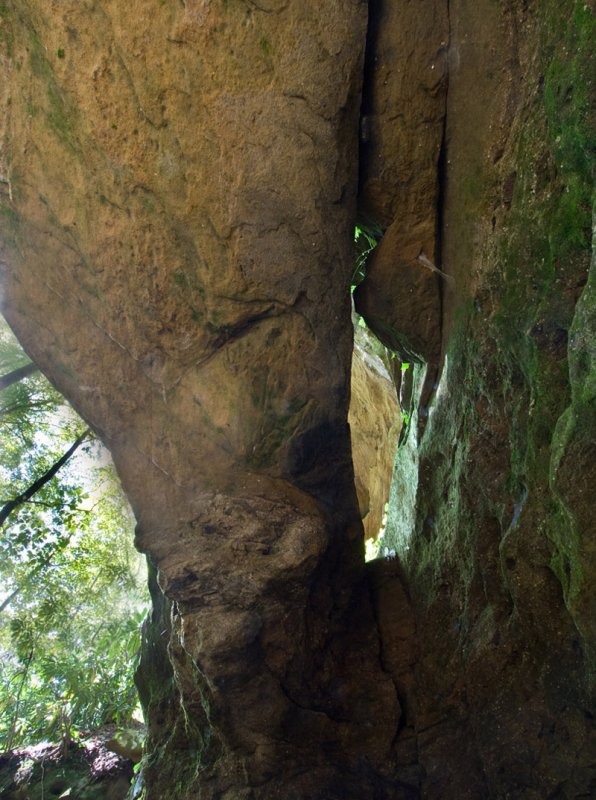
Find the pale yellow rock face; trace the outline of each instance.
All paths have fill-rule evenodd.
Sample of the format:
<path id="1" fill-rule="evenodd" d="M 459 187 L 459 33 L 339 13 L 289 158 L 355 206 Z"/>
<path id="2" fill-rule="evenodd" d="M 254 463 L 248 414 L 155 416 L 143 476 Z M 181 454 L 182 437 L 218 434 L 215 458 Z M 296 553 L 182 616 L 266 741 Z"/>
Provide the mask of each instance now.
<path id="1" fill-rule="evenodd" d="M 348 421 L 350 425 L 356 487 L 361 515 L 367 540 L 378 536 L 383 521 L 384 507 L 388 500 L 395 456 L 402 424 L 401 414 L 395 386 L 380 358 L 356 343 L 352 364 L 351 387 L 351 398 Z"/>

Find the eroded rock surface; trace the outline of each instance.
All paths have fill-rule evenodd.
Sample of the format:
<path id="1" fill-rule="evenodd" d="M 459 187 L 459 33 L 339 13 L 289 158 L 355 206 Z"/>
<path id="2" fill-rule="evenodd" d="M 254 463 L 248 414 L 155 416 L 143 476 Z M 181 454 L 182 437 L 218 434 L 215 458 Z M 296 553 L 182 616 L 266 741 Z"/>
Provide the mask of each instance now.
<path id="1" fill-rule="evenodd" d="M 583 3 L 470 3 L 450 1 L 449 85 L 447 94 L 440 264 L 454 277 L 456 291 L 443 294 L 445 367 L 418 451 L 419 466 L 409 538 L 389 521 L 386 545 L 397 550 L 416 619 L 416 657 L 412 671 L 414 691 L 402 696 L 402 725 L 410 725 L 420 772 L 420 794 L 425 800 L 465 798 L 586 798 L 596 794 L 596 715 L 594 643 L 594 541 L 593 504 L 586 482 L 595 482 L 594 347 L 596 337 L 590 208 L 593 194 L 593 133 L 592 98 L 594 8 Z M 382 623 L 384 646 L 399 637 Z"/>
<path id="2" fill-rule="evenodd" d="M 448 73 L 449 20 L 447 0 L 416 3 L 400 0 L 392 3 L 372 2 L 363 109 L 366 121 L 364 141 L 361 148 L 361 169 L 359 209 L 363 218 L 386 229 L 385 235 L 368 260 L 366 278 L 355 294 L 357 309 L 380 339 L 407 361 L 415 359 L 438 366 L 441 350 L 441 296 L 445 287 L 438 273 L 428 267 L 428 263 L 440 267 L 441 252 L 437 240 L 439 225 L 439 163 L 444 135 Z"/>
<path id="3" fill-rule="evenodd" d="M 430 363 L 435 369 L 439 362 L 441 342 L 441 311 L 439 274 L 418 259 L 425 257 L 419 240 L 412 242 L 400 226 L 393 223 L 368 259 L 367 277 L 355 292 L 356 307 L 378 338 L 404 362 Z"/>
<path id="4" fill-rule="evenodd" d="M 382 783 L 400 711 L 395 689 L 379 662 L 377 633 L 362 569 L 362 530 L 354 486 L 347 419 L 352 335 L 349 292 L 356 187 L 358 114 L 367 6 L 353 0 L 333 0 L 325 5 L 270 2 L 105 3 L 25 1 L 2 9 L 4 101 L 1 136 L 3 175 L 1 257 L 5 314 L 31 356 L 107 443 L 138 520 L 137 542 L 157 566 L 160 590 L 154 585 L 157 631 L 149 631 L 140 682 L 157 681 L 144 687 L 151 731 L 143 798 L 200 797 L 360 798 Z"/>
<path id="5" fill-rule="evenodd" d="M 370 140 L 362 146 L 361 213 L 388 228 L 359 293 L 375 331 L 394 348 L 445 368 L 417 455 L 420 463 L 409 540 L 401 531 L 399 561 L 361 566 L 362 537 L 346 422 L 352 336 L 348 295 L 356 189 L 356 138 L 365 20 L 363 4 L 338 0 L 321 5 L 263 2 L 162 4 L 23 1 L 1 10 L 4 82 L 2 86 L 1 260 L 6 314 L 31 355 L 108 443 L 139 521 L 138 542 L 151 556 L 153 613 L 145 628 L 138 686 L 148 714 L 149 743 L 134 797 L 221 800 L 503 799 L 588 798 L 596 793 L 592 488 L 594 484 L 594 275 L 589 275 L 592 174 L 588 76 L 593 66 L 594 13 L 590 5 L 572 0 L 535 3 L 476 2 L 371 4 L 372 32 L 364 105 Z M 454 276 L 450 293 L 433 265 Z"/>
<path id="6" fill-rule="evenodd" d="M 354 464 L 355 482 L 360 511 L 367 539 L 378 537 L 385 511 L 385 505 L 388 501 L 394 461 L 402 424 L 401 414 L 395 386 L 381 358 L 366 346 L 367 334 L 361 339 L 357 336 L 352 362 L 351 383 L 351 396 L 348 420 L 350 425 L 352 453 Z"/>

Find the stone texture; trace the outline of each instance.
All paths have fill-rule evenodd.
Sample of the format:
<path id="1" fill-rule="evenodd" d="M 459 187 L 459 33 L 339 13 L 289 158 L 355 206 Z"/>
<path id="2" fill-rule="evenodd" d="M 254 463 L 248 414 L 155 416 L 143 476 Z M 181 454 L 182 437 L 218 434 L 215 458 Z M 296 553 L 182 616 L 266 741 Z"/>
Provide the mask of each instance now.
<path id="1" fill-rule="evenodd" d="M 71 744 L 68 752 L 63 753 L 60 745 L 54 745 L 45 743 L 0 754 L 0 796 L 5 800 L 43 800 L 48 797 L 76 798 L 80 800 L 124 800 L 127 796 L 133 774 L 133 763 L 126 758 L 115 754 L 106 748 L 106 739 L 114 733 L 114 728 L 109 732 L 106 727 L 87 735 L 81 743 Z"/>
<path id="2" fill-rule="evenodd" d="M 595 463 L 593 274 L 589 279 L 592 176 L 589 74 L 593 66 L 593 7 L 575 0 L 519 3 L 455 0 L 445 3 L 373 4 L 363 107 L 371 139 L 362 147 L 361 212 L 389 227 L 359 294 L 385 304 L 373 326 L 384 339 L 404 333 L 415 356 L 438 366 L 440 325 L 444 368 L 426 429 L 411 461 L 419 460 L 409 532 L 400 529 L 399 560 L 362 565 L 362 538 L 346 420 L 352 339 L 348 290 L 356 190 L 356 137 L 365 17 L 362 3 L 335 0 L 324 5 L 275 3 L 44 3 L 24 0 L 1 11 L 3 53 L 0 259 L 6 313 L 29 352 L 108 443 L 137 515 L 139 544 L 152 558 L 153 615 L 146 625 L 138 685 L 149 718 L 147 751 L 135 798 L 248 800 L 589 798 L 595 794 L 594 539 L 591 510 Z M 455 292 L 418 258 L 422 255 L 455 278 Z M 396 266 L 417 299 L 407 309 Z"/>
<path id="3" fill-rule="evenodd" d="M 364 331 L 357 329 L 357 338 L 352 361 L 350 406 L 348 420 L 351 432 L 351 441 L 357 496 L 366 539 L 376 538 L 382 525 L 385 505 L 388 501 L 394 460 L 401 429 L 401 414 L 395 386 L 382 360 L 366 343 L 368 337 Z M 358 337 L 359 330 L 364 334 Z"/>
<path id="4" fill-rule="evenodd" d="M 417 257 L 424 252 L 420 240 L 411 241 L 411 236 L 396 221 L 389 228 L 369 258 L 367 276 L 355 293 L 356 308 L 379 339 L 405 362 L 413 361 L 438 365 L 441 346 L 441 319 L 440 280 L 438 275 L 420 262 Z"/>
<path id="5" fill-rule="evenodd" d="M 589 212 L 593 187 L 593 165 L 588 156 L 594 121 L 588 110 L 591 93 L 581 76 L 593 75 L 594 8 L 576 2 L 512 3 L 450 1 L 450 44 L 439 262 L 454 277 L 456 291 L 443 294 L 443 344 L 445 364 L 424 435 L 416 451 L 419 465 L 409 533 L 388 525 L 386 545 L 397 550 L 416 623 L 417 656 L 412 667 L 414 690 L 402 701 L 401 725 L 413 728 L 421 798 L 588 798 L 596 793 L 596 754 L 593 605 L 594 548 L 593 507 L 585 481 L 594 483 L 594 358 L 593 279 L 589 278 L 591 241 Z M 384 649 L 399 636 L 395 631 L 383 636 Z"/>
<path id="6" fill-rule="evenodd" d="M 396 688 L 402 710 L 399 733 L 394 743 L 397 777 L 411 792 L 412 797 L 419 798 L 423 774 L 419 750 L 419 732 L 416 715 L 416 697 L 420 690 L 417 684 L 416 667 L 419 657 L 416 619 L 409 595 L 407 578 L 398 559 L 375 559 L 367 565 L 376 618 L 383 644 L 382 655 L 383 668 L 390 674 Z"/>
<path id="7" fill-rule="evenodd" d="M 437 167 L 443 135 L 448 76 L 449 19 L 447 0 L 431 0 L 423 5 L 406 0 L 390 3 L 373 0 L 370 4 L 370 23 L 365 69 L 365 90 L 363 100 L 363 113 L 367 119 L 367 136 L 361 147 L 360 206 L 362 214 L 386 228 L 398 217 L 404 219 L 403 230 L 419 229 L 421 242 L 429 258 L 434 259 L 438 184 Z"/>
<path id="8" fill-rule="evenodd" d="M 441 298 L 445 286 L 438 274 L 424 265 L 424 259 L 441 268 L 441 253 L 437 243 L 439 221 L 439 163 L 444 132 L 448 68 L 449 22 L 447 0 L 434 0 L 422 4 L 401 0 L 393 3 L 371 2 L 371 26 L 367 56 L 363 110 L 366 120 L 367 140 L 362 144 L 359 211 L 363 218 L 387 229 L 384 237 L 368 261 L 366 278 L 355 294 L 357 309 L 380 339 L 407 361 L 416 359 L 438 366 L 441 350 Z"/>
<path id="9" fill-rule="evenodd" d="M 347 421 L 352 333 L 349 288 L 355 208 L 358 114 L 367 7 L 356 0 L 330 0 L 323 15 L 316 3 L 197 1 L 178 3 L 31 2 L 1 8 L 4 103 L 1 130 L 3 183 L 0 257 L 5 314 L 31 356 L 108 445 L 138 521 L 137 544 L 155 563 L 160 589 L 154 584 L 156 630 L 148 630 L 140 677 L 150 728 L 144 798 L 301 798 L 361 797 L 381 783 L 400 711 L 394 687 L 378 661 L 379 644 L 362 565 L 363 535 L 355 492 Z"/>

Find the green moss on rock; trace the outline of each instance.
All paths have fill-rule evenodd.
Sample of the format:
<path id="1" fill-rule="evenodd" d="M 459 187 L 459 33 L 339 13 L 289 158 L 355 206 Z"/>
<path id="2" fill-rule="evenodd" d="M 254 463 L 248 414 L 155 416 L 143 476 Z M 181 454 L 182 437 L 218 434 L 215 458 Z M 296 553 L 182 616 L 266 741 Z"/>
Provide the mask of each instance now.
<path id="1" fill-rule="evenodd" d="M 596 662 L 596 544 L 593 540 L 593 488 L 596 484 L 596 300 L 593 276 L 587 280 L 592 242 L 591 219 L 595 165 L 593 88 L 595 23 L 593 11 L 583 2 L 544 0 L 537 16 L 540 40 L 536 64 L 538 79 L 532 87 L 515 127 L 516 139 L 499 169 L 516 177 L 499 225 L 483 245 L 483 277 L 473 301 L 462 307 L 452 328 L 441 383 L 420 448 L 414 531 L 406 553 L 395 523 L 388 526 L 387 547 L 400 550 L 417 596 L 436 610 L 444 591 L 447 596 L 440 613 L 457 622 L 457 634 L 465 651 L 489 606 L 494 631 L 514 612 L 519 634 L 549 641 L 548 623 L 539 628 L 535 617 L 553 595 L 553 574 L 560 585 L 559 629 L 570 622 L 580 632 L 585 677 L 592 681 Z M 483 206 L 477 195 L 483 192 L 473 171 L 470 180 L 478 190 L 461 200 L 476 215 Z"/>

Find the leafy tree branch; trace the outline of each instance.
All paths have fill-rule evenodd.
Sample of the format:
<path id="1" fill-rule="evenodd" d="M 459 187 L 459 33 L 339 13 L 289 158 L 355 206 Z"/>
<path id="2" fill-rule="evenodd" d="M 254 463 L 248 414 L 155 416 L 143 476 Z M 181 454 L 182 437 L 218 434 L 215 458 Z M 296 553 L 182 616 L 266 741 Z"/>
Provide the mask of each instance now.
<path id="1" fill-rule="evenodd" d="M 84 441 L 92 434 L 89 428 L 78 437 L 67 451 L 41 476 L 36 480 L 23 492 L 5 504 L 0 510 L 0 526 L 3 525 L 11 513 L 25 503 L 44 487 L 69 460 Z"/>
<path id="2" fill-rule="evenodd" d="M 25 578 L 3 601 L 0 605 L 0 614 L 4 611 L 11 602 L 28 586 L 29 586 L 34 577 L 37 575 L 50 565 L 56 552 L 52 552 L 38 563 Z M 67 546 L 69 542 L 68 538 L 62 543 L 62 547 Z"/>
<path id="3" fill-rule="evenodd" d="M 37 371 L 38 367 L 32 362 L 11 371 L 0 377 L 0 391 L 5 389 L 29 376 Z"/>
<path id="4" fill-rule="evenodd" d="M 61 396 L 35 369 L 0 316 L 0 585 L 3 589 L 0 600 L 0 750 L 62 737 L 63 745 L 71 731 L 88 730 L 106 722 L 126 722 L 135 711 L 137 699 L 132 676 L 136 665 L 140 623 L 148 601 L 144 584 L 143 561 L 133 549 L 133 519 L 105 453 L 100 448 L 76 466 L 75 453 L 82 443 L 92 441 L 88 431 L 75 440 L 83 426 Z"/>

